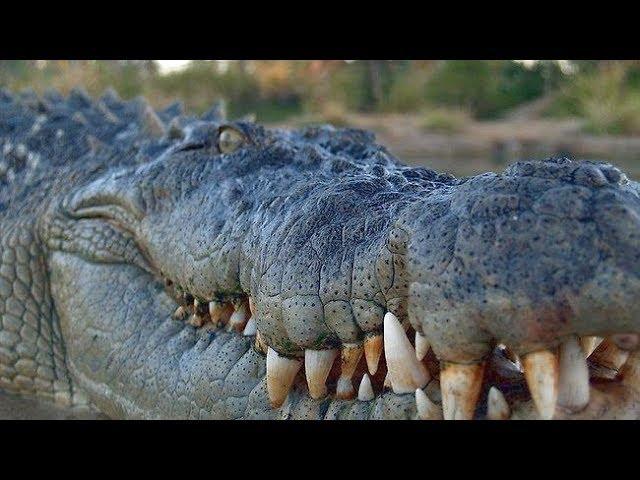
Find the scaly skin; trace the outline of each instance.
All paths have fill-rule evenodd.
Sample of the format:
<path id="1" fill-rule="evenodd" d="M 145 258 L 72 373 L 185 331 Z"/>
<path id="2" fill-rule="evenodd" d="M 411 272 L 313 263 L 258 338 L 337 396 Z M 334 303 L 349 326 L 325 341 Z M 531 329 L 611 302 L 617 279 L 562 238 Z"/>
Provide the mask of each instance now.
<path id="1" fill-rule="evenodd" d="M 467 366 L 493 359 L 496 343 L 506 344 L 517 355 L 555 348 L 572 336 L 639 333 L 640 261 L 640 188 L 609 163 L 560 160 L 517 163 L 502 173 L 459 179 L 422 168 L 405 167 L 365 132 L 319 127 L 296 132 L 269 130 L 248 122 L 226 122 L 216 109 L 199 119 L 182 115 L 177 105 L 156 113 L 142 101 L 123 102 L 110 92 L 95 102 L 78 90 L 68 97 L 0 94 L 0 238 L 1 242 L 0 293 L 0 388 L 45 397 L 65 405 L 92 405 L 114 418 L 417 418 L 414 395 L 380 392 L 384 370 L 373 379 L 377 396 L 369 401 L 335 399 L 332 372 L 327 398 L 310 399 L 301 373 L 284 406 L 272 409 L 267 392 L 264 351 L 254 347 L 255 337 L 214 328 L 205 309 L 195 314 L 206 323 L 198 328 L 171 316 L 192 295 L 204 305 L 215 300 L 239 305 L 250 296 L 262 341 L 283 356 L 300 359 L 306 350 L 322 350 L 362 344 L 365 337 L 381 333 L 386 311 L 430 340 L 433 362 Z M 615 384 L 626 393 L 597 393 L 581 415 L 596 418 L 636 416 L 636 388 Z M 535 416 L 530 400 L 513 398 L 514 417 Z M 424 390 L 438 403 L 440 392 L 435 379 Z M 354 379 L 356 390 L 363 366 Z"/>

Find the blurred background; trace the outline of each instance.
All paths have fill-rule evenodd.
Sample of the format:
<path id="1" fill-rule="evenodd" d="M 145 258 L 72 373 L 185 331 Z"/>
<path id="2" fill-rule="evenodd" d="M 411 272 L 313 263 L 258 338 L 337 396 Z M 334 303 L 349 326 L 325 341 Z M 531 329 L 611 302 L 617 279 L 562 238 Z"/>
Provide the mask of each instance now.
<path id="1" fill-rule="evenodd" d="M 253 114 L 260 123 L 283 127 L 323 123 L 364 128 L 374 131 L 378 140 L 407 163 L 423 165 L 458 175 L 467 175 L 489 170 L 502 170 L 506 164 L 521 159 L 565 155 L 576 158 L 603 159 L 620 165 L 634 178 L 640 178 L 640 61 L 506 60 L 399 61 L 375 60 L 248 61 L 184 61 L 180 60 L 72 61 L 36 60 L 32 61 L 0 61 L 0 87 L 17 91 L 32 89 L 39 93 L 53 87 L 64 93 L 79 85 L 97 96 L 111 86 L 126 100 L 141 95 L 158 109 L 180 99 L 191 112 L 202 113 L 218 99 L 225 99 L 230 118 Z"/>

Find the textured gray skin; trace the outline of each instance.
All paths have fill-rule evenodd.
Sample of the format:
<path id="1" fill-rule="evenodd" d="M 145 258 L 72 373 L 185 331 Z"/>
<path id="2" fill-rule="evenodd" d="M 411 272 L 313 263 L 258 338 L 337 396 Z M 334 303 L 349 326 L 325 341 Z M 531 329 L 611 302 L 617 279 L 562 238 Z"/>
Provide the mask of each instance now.
<path id="1" fill-rule="evenodd" d="M 459 179 L 425 169 L 404 167 L 366 132 L 319 127 L 296 132 L 269 130 L 248 122 L 225 122 L 215 109 L 200 119 L 182 115 L 177 104 L 157 114 L 141 100 L 122 102 L 111 92 L 94 102 L 79 90 L 64 99 L 53 92 L 41 98 L 26 92 L 18 98 L 0 92 L 0 234 L 2 262 L 0 269 L 0 389 L 50 398 L 63 405 L 91 403 L 111 417 L 136 418 L 416 418 L 413 396 L 384 393 L 371 402 L 311 400 L 300 380 L 283 408 L 271 410 L 266 393 L 264 356 L 252 348 L 253 337 L 194 327 L 170 318 L 177 305 L 165 278 L 204 301 L 251 295 L 256 304 L 258 328 L 269 345 L 284 355 L 301 356 L 304 348 L 326 348 L 362 341 L 366 333 L 381 332 L 384 312 L 390 311 L 428 336 L 439 359 L 460 363 L 482 360 L 499 341 L 521 354 L 559 344 L 568 334 L 602 334 L 638 331 L 640 280 L 640 202 L 638 185 L 609 164 L 556 160 L 517 163 L 502 173 Z M 223 124 L 242 131 L 247 141 L 234 153 L 220 154 L 216 138 Z"/>

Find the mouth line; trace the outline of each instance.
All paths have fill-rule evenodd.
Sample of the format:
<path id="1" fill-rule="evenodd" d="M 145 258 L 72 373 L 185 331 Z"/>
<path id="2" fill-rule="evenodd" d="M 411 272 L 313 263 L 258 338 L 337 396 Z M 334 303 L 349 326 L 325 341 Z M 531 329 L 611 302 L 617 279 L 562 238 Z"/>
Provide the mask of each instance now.
<path id="1" fill-rule="evenodd" d="M 571 415 L 585 410 L 589 403 L 589 392 L 593 390 L 606 391 L 609 385 L 622 383 L 625 363 L 638 342 L 638 335 L 602 337 L 573 337 L 552 352 L 546 351 L 520 357 L 503 344 L 497 344 L 480 365 L 453 364 L 439 361 L 426 338 L 407 323 L 403 324 L 390 312 L 386 313 L 383 332 L 368 333 L 360 343 L 342 344 L 333 349 L 305 350 L 303 357 L 279 353 L 269 346 L 259 332 L 255 306 L 252 297 L 243 293 L 224 294 L 210 299 L 199 298 L 183 290 L 165 277 L 165 289 L 177 304 L 171 318 L 202 330 L 212 332 L 224 331 L 253 338 L 253 349 L 266 359 L 267 394 L 272 407 L 287 409 L 289 392 L 295 391 L 319 401 L 342 402 L 345 406 L 357 402 L 375 403 L 387 394 L 415 396 L 415 418 L 426 420 L 451 419 L 480 419 L 503 420 L 518 417 L 513 413 L 523 405 L 529 405 L 542 418 L 552 419 L 556 411 Z"/>

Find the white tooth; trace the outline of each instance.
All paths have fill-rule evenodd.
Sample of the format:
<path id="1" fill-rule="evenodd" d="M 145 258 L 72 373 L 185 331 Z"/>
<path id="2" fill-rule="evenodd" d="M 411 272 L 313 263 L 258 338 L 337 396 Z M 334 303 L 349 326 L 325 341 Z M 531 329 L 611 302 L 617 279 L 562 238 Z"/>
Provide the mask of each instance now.
<path id="1" fill-rule="evenodd" d="M 426 337 L 420 333 L 416 331 L 415 334 L 415 344 L 416 356 L 418 360 L 422 361 L 428 352 L 430 345 Z"/>
<path id="2" fill-rule="evenodd" d="M 336 388 L 336 396 L 340 399 L 352 399 L 355 395 L 355 391 L 352 384 L 352 378 L 363 352 L 363 346 L 358 344 L 344 344 L 341 353 L 341 373 Z"/>
<path id="3" fill-rule="evenodd" d="M 242 331 L 247 321 L 248 316 L 247 314 L 246 307 L 243 302 L 242 304 L 235 306 L 234 310 L 229 319 L 228 326 L 228 330 L 231 331 L 231 330 Z"/>
<path id="4" fill-rule="evenodd" d="M 422 420 L 442 420 L 442 409 L 432 401 L 429 398 L 422 389 L 417 388 L 415 391 L 415 398 L 417 410 L 418 418 Z"/>
<path id="5" fill-rule="evenodd" d="M 417 388 L 424 388 L 430 380 L 430 374 L 426 368 L 416 357 L 416 353 L 399 321 L 391 312 L 386 312 L 384 319 L 384 346 L 386 362 L 393 391 L 397 394 L 413 392 Z"/>
<path id="6" fill-rule="evenodd" d="M 589 357 L 602 341 L 603 339 L 602 337 L 594 336 L 585 336 L 580 339 L 580 341 L 585 357 Z"/>
<path id="7" fill-rule="evenodd" d="M 377 371 L 380 357 L 383 349 L 383 336 L 379 334 L 366 336 L 364 342 L 364 351 L 369 374 L 374 376 Z"/>
<path id="8" fill-rule="evenodd" d="M 177 320 L 183 320 L 187 313 L 183 306 L 179 306 L 175 311 L 173 315 L 173 318 Z"/>
<path id="9" fill-rule="evenodd" d="M 253 299 L 250 295 L 248 298 L 249 307 L 251 316 L 255 316 L 255 304 Z"/>
<path id="10" fill-rule="evenodd" d="M 487 419 L 492 420 L 507 420 L 510 418 L 511 412 L 510 408 L 501 391 L 495 387 L 492 386 L 489 391 L 487 403 Z"/>
<path id="11" fill-rule="evenodd" d="M 267 388 L 270 401 L 273 408 L 279 408 L 284 402 L 292 386 L 296 376 L 302 365 L 302 363 L 299 359 L 282 357 L 269 346 L 267 352 L 266 366 Z"/>
<path id="12" fill-rule="evenodd" d="M 363 401 L 368 401 L 373 400 L 374 394 L 371 382 L 368 374 L 365 373 L 362 378 L 359 388 L 358 393 L 358 400 Z"/>
<path id="13" fill-rule="evenodd" d="M 532 397 L 537 410 L 542 419 L 552 419 L 555 413 L 558 391 L 558 360 L 555 354 L 547 350 L 543 350 L 526 354 L 522 359 L 525 377 Z"/>
<path id="14" fill-rule="evenodd" d="M 256 334 L 257 330 L 257 324 L 255 320 L 255 318 L 251 317 L 248 321 L 243 331 L 243 336 L 252 336 Z"/>
<path id="15" fill-rule="evenodd" d="M 559 371 L 558 404 L 563 406 L 574 412 L 582 410 L 589 402 L 590 389 L 589 384 L 589 372 L 584 352 L 578 341 L 577 337 L 572 337 L 560 346 L 558 359 L 559 363 Z"/>
<path id="16" fill-rule="evenodd" d="M 197 328 L 201 327 L 202 326 L 204 322 L 203 318 L 196 314 L 192 314 L 194 315 L 191 315 L 188 321 L 189 324 Z"/>
<path id="17" fill-rule="evenodd" d="M 310 396 L 314 399 L 321 399 L 327 394 L 326 381 L 339 350 L 315 350 L 307 349 L 305 352 L 305 372 Z"/>
<path id="18" fill-rule="evenodd" d="M 608 337 L 602 341 L 589 358 L 590 361 L 596 364 L 612 370 L 618 371 L 626 361 L 629 355 L 629 352 L 618 348 Z"/>
<path id="19" fill-rule="evenodd" d="M 442 400 L 443 415 L 445 420 L 469 420 L 473 419 L 478 398 L 481 388 L 485 365 L 484 362 L 477 364 L 462 364 L 447 362 L 443 362 L 440 374 L 440 380 Z"/>

